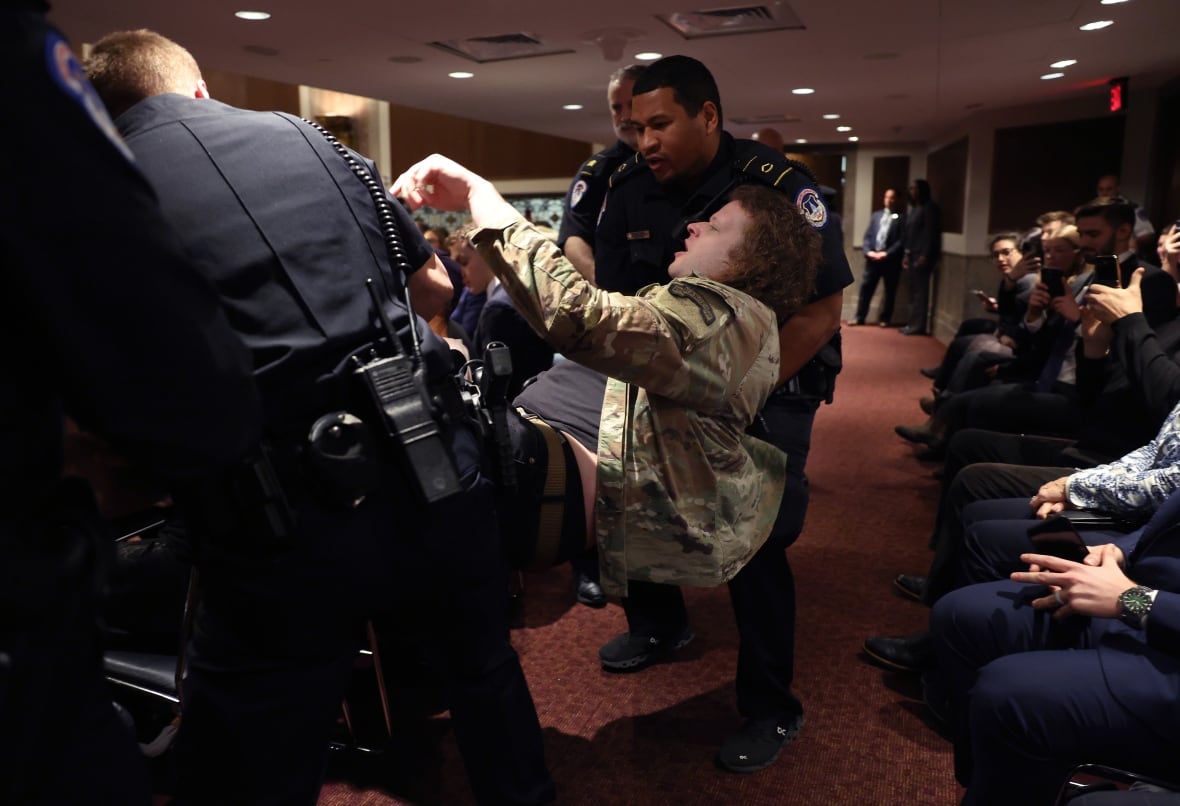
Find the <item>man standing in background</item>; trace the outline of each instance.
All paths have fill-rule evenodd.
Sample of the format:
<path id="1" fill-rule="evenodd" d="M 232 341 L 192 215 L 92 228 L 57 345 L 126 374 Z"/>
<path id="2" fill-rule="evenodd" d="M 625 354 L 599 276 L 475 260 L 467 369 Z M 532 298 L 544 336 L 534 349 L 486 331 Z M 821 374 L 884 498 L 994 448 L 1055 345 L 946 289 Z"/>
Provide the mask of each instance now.
<path id="1" fill-rule="evenodd" d="M 930 185 L 925 179 L 916 179 L 910 185 L 908 191 L 911 208 L 906 220 L 902 269 L 909 271 L 910 293 L 910 310 L 907 325 L 898 331 L 904 335 L 925 335 L 929 333 L 928 326 L 930 285 L 941 253 L 941 209 L 932 199 Z"/>
<path id="2" fill-rule="evenodd" d="M 644 65 L 632 64 L 616 70 L 608 82 L 608 103 L 613 128 L 618 139 L 614 145 L 594 155 L 581 166 L 567 193 L 557 243 L 581 275 L 593 284 L 595 275 L 594 246 L 598 222 L 612 174 L 626 160 L 634 157 L 637 147 L 637 135 L 631 120 L 633 84 L 645 69 Z M 575 597 L 579 603 L 595 608 L 605 607 L 606 599 L 598 581 L 597 557 L 591 552 L 589 557 L 578 557 L 573 559 Z"/>
<path id="3" fill-rule="evenodd" d="M 854 326 L 865 324 L 868 311 L 879 281 L 884 280 L 884 294 L 879 313 L 879 325 L 886 328 L 891 321 L 901 269 L 903 238 L 906 220 L 904 216 L 892 210 L 897 198 L 894 189 L 887 189 L 884 193 L 882 209 L 873 213 L 863 238 L 863 249 L 865 257 L 865 266 L 854 320 L 847 324 Z"/>
<path id="4" fill-rule="evenodd" d="M 608 102 L 613 128 L 618 139 L 615 144 L 593 156 L 581 166 L 567 193 L 557 242 L 571 262 L 585 278 L 594 282 L 594 253 L 595 233 L 611 175 L 622 162 L 635 155 L 637 147 L 637 134 L 631 122 L 631 101 L 633 84 L 645 69 L 645 65 L 631 64 L 612 73 L 608 86 Z"/>

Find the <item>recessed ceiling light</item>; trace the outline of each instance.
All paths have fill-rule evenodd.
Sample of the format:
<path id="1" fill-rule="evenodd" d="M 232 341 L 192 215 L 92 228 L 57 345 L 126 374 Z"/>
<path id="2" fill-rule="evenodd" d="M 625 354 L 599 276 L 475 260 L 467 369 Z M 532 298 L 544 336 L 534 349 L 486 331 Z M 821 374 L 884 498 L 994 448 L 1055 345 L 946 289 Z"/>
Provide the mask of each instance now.
<path id="1" fill-rule="evenodd" d="M 252 21 L 261 21 L 269 19 L 272 15 L 268 12 L 243 10 L 235 12 L 235 16 L 240 19 Z"/>
<path id="2" fill-rule="evenodd" d="M 808 95 L 812 94 L 816 91 L 811 88 L 797 88 L 792 90 L 792 93 L 798 95 Z"/>
<path id="3" fill-rule="evenodd" d="M 826 120 L 832 120 L 839 119 L 841 115 L 832 113 L 834 114 L 825 114 L 821 117 Z"/>
<path id="4" fill-rule="evenodd" d="M 1080 26 L 1078 30 L 1087 31 L 1099 30 L 1113 25 L 1113 21 L 1109 20 L 1101 20 L 1088 23 Z"/>
<path id="5" fill-rule="evenodd" d="M 859 141 L 859 137 L 857 136 L 851 136 L 848 138 L 849 142 L 857 142 Z"/>
<path id="6" fill-rule="evenodd" d="M 472 78 L 474 75 L 474 73 L 466 71 L 457 71 L 448 73 L 449 77 L 457 79 L 463 79 Z"/>
<path id="7" fill-rule="evenodd" d="M 852 130 L 852 127 L 846 125 L 838 126 L 836 130 L 839 132 L 847 132 Z"/>
<path id="8" fill-rule="evenodd" d="M 583 109 L 583 105 L 579 104 L 565 104 L 562 108 L 569 111 L 575 111 Z"/>
<path id="9" fill-rule="evenodd" d="M 809 141 L 805 138 L 799 138 L 794 141 L 798 144 L 805 144 Z"/>
<path id="10" fill-rule="evenodd" d="M 1100 4 L 1105 5 L 1113 5 L 1123 3 L 1129 0 L 1101 0 Z"/>
<path id="11" fill-rule="evenodd" d="M 652 61 L 657 60 L 663 57 L 662 53 L 652 52 L 642 52 L 634 55 L 636 59 L 642 61 Z"/>
<path id="12" fill-rule="evenodd" d="M 1050 80 L 1057 79 L 1062 77 L 1066 74 L 1059 72 L 1044 74 L 1040 78 L 1043 80 Z"/>
<path id="13" fill-rule="evenodd" d="M 1061 60 L 1050 64 L 1049 66 L 1054 69 L 1062 69 L 1077 64 L 1077 60 L 1071 59 L 1067 59 L 1065 60 Z"/>

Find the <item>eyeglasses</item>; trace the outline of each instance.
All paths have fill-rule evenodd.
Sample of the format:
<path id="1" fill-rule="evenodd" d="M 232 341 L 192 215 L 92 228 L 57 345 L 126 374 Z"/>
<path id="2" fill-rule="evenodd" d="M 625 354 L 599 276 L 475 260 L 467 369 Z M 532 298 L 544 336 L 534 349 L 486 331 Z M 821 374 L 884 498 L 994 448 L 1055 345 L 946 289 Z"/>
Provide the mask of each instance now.
<path id="1" fill-rule="evenodd" d="M 1009 247 L 1005 248 L 1002 248 L 992 251 L 991 254 L 993 258 L 1001 258 L 1006 257 L 1010 254 L 1017 250 L 1013 247 Z"/>

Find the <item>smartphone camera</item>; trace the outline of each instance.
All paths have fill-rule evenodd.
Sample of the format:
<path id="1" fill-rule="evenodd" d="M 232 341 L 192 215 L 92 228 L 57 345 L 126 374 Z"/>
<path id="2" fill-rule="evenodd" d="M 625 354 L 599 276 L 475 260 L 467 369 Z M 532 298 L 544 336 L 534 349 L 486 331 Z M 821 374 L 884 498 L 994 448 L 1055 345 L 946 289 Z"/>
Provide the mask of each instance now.
<path id="1" fill-rule="evenodd" d="M 1040 281 L 1045 284 L 1051 297 L 1055 298 L 1065 295 L 1066 291 L 1065 287 L 1064 272 L 1060 269 L 1048 267 L 1043 267 L 1040 271 Z"/>
<path id="2" fill-rule="evenodd" d="M 1118 258 L 1113 255 L 1101 255 L 1094 258 L 1093 284 L 1116 288 L 1121 288 Z"/>

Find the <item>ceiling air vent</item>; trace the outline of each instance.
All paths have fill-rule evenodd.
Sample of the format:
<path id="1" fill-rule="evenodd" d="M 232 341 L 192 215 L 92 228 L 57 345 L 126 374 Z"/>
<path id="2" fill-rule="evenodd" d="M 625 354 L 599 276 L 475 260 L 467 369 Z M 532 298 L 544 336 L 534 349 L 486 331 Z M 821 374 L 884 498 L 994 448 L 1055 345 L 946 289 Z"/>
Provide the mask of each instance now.
<path id="1" fill-rule="evenodd" d="M 772 113 L 770 114 L 730 117 L 726 120 L 735 124 L 746 125 L 756 125 L 797 123 L 802 121 L 800 117 L 778 113 Z"/>
<path id="2" fill-rule="evenodd" d="M 777 2 L 770 5 L 746 6 L 672 13 L 668 15 L 656 15 L 660 19 L 687 39 L 805 28 L 798 16 L 786 3 Z"/>
<path id="3" fill-rule="evenodd" d="M 526 33 L 512 33 L 459 40 L 436 41 L 429 43 L 433 46 L 476 62 L 483 63 L 544 56 L 573 52 L 573 49 L 548 45 L 533 35 Z"/>

